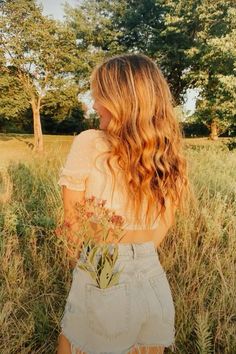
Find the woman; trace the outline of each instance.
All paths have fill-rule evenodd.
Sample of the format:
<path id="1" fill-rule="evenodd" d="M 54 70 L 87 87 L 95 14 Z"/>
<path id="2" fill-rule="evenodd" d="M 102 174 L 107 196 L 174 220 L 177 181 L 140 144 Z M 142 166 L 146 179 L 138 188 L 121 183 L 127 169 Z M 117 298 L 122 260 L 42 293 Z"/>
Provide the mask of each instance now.
<path id="1" fill-rule="evenodd" d="M 168 85 L 159 68 L 150 58 L 141 54 L 116 55 L 105 60 L 94 69 L 91 78 L 91 90 L 95 108 L 100 118 L 100 129 L 90 129 L 81 133 L 75 137 L 58 183 L 63 186 L 64 220 L 71 225 L 71 232 L 77 230 L 73 208 L 76 202 L 82 202 L 92 195 L 100 199 L 106 200 L 107 205 L 125 218 L 124 233 L 118 245 L 119 249 L 118 266 L 126 266 L 120 278 L 120 283 L 96 298 L 96 291 L 89 293 L 87 284 L 91 281 L 77 266 L 74 270 L 72 283 L 61 325 L 62 329 L 59 339 L 58 354 L 89 353 L 164 353 L 164 347 L 175 348 L 175 309 L 170 287 L 164 270 L 160 264 L 157 249 L 173 223 L 176 209 L 184 210 L 189 192 L 189 183 L 187 175 L 187 164 L 182 152 L 182 135 L 173 109 L 172 98 Z M 99 231 L 99 225 L 93 224 L 94 229 Z M 108 240 L 112 245 L 112 237 Z M 81 254 L 80 261 L 84 261 Z"/>

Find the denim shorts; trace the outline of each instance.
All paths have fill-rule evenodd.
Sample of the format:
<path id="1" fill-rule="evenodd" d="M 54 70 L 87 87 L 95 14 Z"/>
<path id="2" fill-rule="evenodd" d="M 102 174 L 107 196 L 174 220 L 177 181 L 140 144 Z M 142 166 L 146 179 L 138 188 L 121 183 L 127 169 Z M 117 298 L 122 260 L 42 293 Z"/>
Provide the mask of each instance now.
<path id="1" fill-rule="evenodd" d="M 75 354 L 77 349 L 88 354 L 126 354 L 134 348 L 153 346 L 171 347 L 172 351 L 176 351 L 175 340 L 175 309 L 171 291 L 165 271 L 160 263 L 158 254 L 152 241 L 141 243 L 118 243 L 118 256 L 115 266 L 115 270 L 122 270 L 118 284 L 104 289 L 97 287 L 96 282 L 88 273 L 78 267 L 78 264 L 84 261 L 84 253 L 81 253 L 73 272 L 73 278 L 61 323 L 61 331 L 70 342 L 72 354 Z M 112 251 L 113 244 L 108 244 Z"/>

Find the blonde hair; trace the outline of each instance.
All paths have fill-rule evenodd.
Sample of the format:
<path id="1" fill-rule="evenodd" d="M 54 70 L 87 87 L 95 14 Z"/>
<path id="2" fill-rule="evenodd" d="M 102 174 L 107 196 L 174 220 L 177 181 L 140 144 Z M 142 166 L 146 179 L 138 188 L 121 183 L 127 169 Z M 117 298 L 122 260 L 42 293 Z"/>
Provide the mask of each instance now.
<path id="1" fill-rule="evenodd" d="M 108 154 L 107 162 L 112 174 L 114 193 L 115 172 L 110 162 L 112 158 L 116 160 L 118 164 L 123 171 L 126 190 L 123 195 L 127 195 L 127 207 L 133 210 L 137 223 L 141 223 L 141 205 L 146 196 L 147 207 L 145 220 L 148 228 L 153 224 L 153 216 L 165 215 L 167 199 L 171 201 L 184 212 L 190 191 L 187 173 L 187 163 L 182 151 L 182 132 L 175 114 L 173 105 L 174 101 L 167 83 L 160 69 L 150 58 L 142 54 L 125 54 L 111 57 L 103 60 L 103 62 L 95 67 L 91 76 L 91 86 L 92 94 L 99 102 L 105 108 L 111 113 L 111 119 L 105 131 L 106 136 L 111 148 Z"/>

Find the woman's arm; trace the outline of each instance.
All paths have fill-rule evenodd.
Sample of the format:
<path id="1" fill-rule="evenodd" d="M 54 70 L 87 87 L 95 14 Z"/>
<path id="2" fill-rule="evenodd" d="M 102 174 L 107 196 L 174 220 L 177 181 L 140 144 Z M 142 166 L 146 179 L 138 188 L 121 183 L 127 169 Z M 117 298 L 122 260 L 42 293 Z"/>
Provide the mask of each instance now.
<path id="1" fill-rule="evenodd" d="M 73 141 L 68 154 L 63 168 L 61 168 L 58 183 L 62 188 L 62 195 L 64 210 L 64 226 L 63 228 L 67 235 L 68 241 L 73 242 L 78 245 L 82 240 L 78 240 L 78 235 L 76 238 L 76 232 L 79 231 L 79 225 L 77 221 L 75 205 L 77 203 L 84 204 L 85 199 L 86 183 L 89 177 L 93 165 L 94 147 L 94 139 L 97 135 L 97 130 L 93 129 L 89 129 L 84 131 L 83 131 L 74 137 Z M 73 251 L 73 247 L 71 247 L 71 251 Z"/>
<path id="2" fill-rule="evenodd" d="M 156 244 L 157 247 L 159 247 L 161 243 L 164 239 L 166 236 L 168 231 L 174 223 L 175 219 L 175 213 L 177 209 L 177 205 L 173 204 L 167 197 L 166 204 L 166 209 L 163 216 L 160 216 L 159 222 L 158 225 L 158 236 Z"/>
<path id="3" fill-rule="evenodd" d="M 63 224 L 67 227 L 63 228 L 66 229 L 66 238 L 72 243 L 79 246 L 83 240 L 79 240 L 76 236 L 76 232 L 80 231 L 79 230 L 79 225 L 76 220 L 76 215 L 75 204 L 79 202 L 79 203 L 83 204 L 85 200 L 85 191 L 77 191 L 69 189 L 65 186 L 63 184 L 62 189 L 62 194 L 64 213 L 64 222 Z M 74 257 L 73 253 L 72 255 L 72 250 L 68 249 L 68 255 Z M 71 261 L 71 266 L 72 264 L 73 268 L 76 262 L 76 259 L 73 261 Z M 79 257 L 79 254 L 76 256 Z"/>

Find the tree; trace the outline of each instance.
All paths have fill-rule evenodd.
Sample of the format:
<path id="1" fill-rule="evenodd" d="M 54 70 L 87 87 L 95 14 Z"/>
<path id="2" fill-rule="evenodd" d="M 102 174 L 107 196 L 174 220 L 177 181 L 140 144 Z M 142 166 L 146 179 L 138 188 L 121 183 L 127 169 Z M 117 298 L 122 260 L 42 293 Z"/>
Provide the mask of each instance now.
<path id="1" fill-rule="evenodd" d="M 73 74 L 76 66 L 78 64 L 76 46 L 76 39 L 72 31 L 66 26 L 57 21 L 42 15 L 42 7 L 36 4 L 36 0 L 7 0 L 0 3 L 0 51 L 4 52 L 5 63 L 1 62 L 1 71 L 5 73 L 1 78 L 0 83 L 5 89 L 5 106 L 11 106 L 11 100 L 17 97 L 17 105 L 23 103 L 16 108 L 13 104 L 8 114 L 9 116 L 17 114 L 17 110 L 25 108 L 30 105 L 33 113 L 34 131 L 34 151 L 43 151 L 43 142 L 40 115 L 41 109 L 53 93 L 60 92 L 66 89 L 67 95 L 74 94 L 75 88 L 75 83 Z M 16 93 L 9 94 L 15 88 Z"/>
<path id="2" fill-rule="evenodd" d="M 76 76 L 82 92 L 84 92 L 89 89 L 89 77 L 92 70 L 95 65 L 102 60 L 102 59 L 108 52 L 105 47 L 107 42 L 114 42 L 116 29 L 113 29 L 113 23 L 108 17 L 110 16 L 108 7 L 110 2 L 106 0 L 106 4 L 103 4 L 103 1 L 92 0 L 90 1 L 82 1 L 78 6 L 74 7 L 66 3 L 64 8 L 65 16 L 65 22 L 73 33 L 76 38 L 76 42 L 77 50 L 80 54 L 80 65 L 77 66 Z M 118 52 L 117 43 L 113 46 L 113 53 Z M 111 49 L 112 47 L 109 47 L 109 56 L 112 52 Z M 120 7 L 119 6 L 116 1 L 116 7 Z"/>
<path id="3" fill-rule="evenodd" d="M 186 82 L 181 79 L 183 72 L 189 64 L 185 50 L 191 47 L 192 41 L 193 31 L 187 20 L 183 20 L 180 28 L 176 31 L 172 23 L 176 13 L 176 9 L 170 1 L 152 0 L 122 0 L 118 2 L 114 0 L 83 0 L 77 8 L 71 8 L 68 12 L 68 21 L 82 39 L 82 43 L 86 46 L 91 45 L 97 49 L 101 56 L 110 56 L 114 54 L 132 52 L 141 52 L 153 58 L 160 66 L 167 80 L 170 85 L 177 104 L 183 103 L 182 95 L 186 87 Z M 189 8 L 194 11 L 193 5 Z"/>
<path id="4" fill-rule="evenodd" d="M 197 103 L 197 116 L 200 121 L 205 123 L 211 131 L 211 138 L 216 139 L 219 132 L 227 128 L 235 119 L 235 57 L 236 39 L 235 26 L 236 10 L 233 0 L 226 1 L 218 0 L 211 2 L 207 0 L 200 1 L 194 0 L 122 0 L 118 2 L 114 0 L 83 0 L 75 10 L 71 8 L 68 14 L 69 23 L 81 39 L 80 44 L 85 46 L 92 45 L 101 56 L 130 52 L 142 52 L 153 58 L 160 66 L 170 86 L 177 105 L 183 103 L 187 88 L 194 88 L 202 91 Z"/>
<path id="5" fill-rule="evenodd" d="M 197 121 L 203 122 L 210 129 L 210 139 L 217 140 L 219 134 L 225 131 L 235 121 L 236 115 L 236 10 L 234 1 L 229 1 L 217 0 L 211 3 L 205 0 L 198 5 L 196 11 L 195 16 L 197 16 L 198 25 L 194 37 L 193 47 L 186 52 L 191 61 L 191 65 L 185 74 L 185 78 L 188 83 L 189 87 L 198 87 L 201 91 L 196 106 L 197 110 L 196 113 Z"/>

